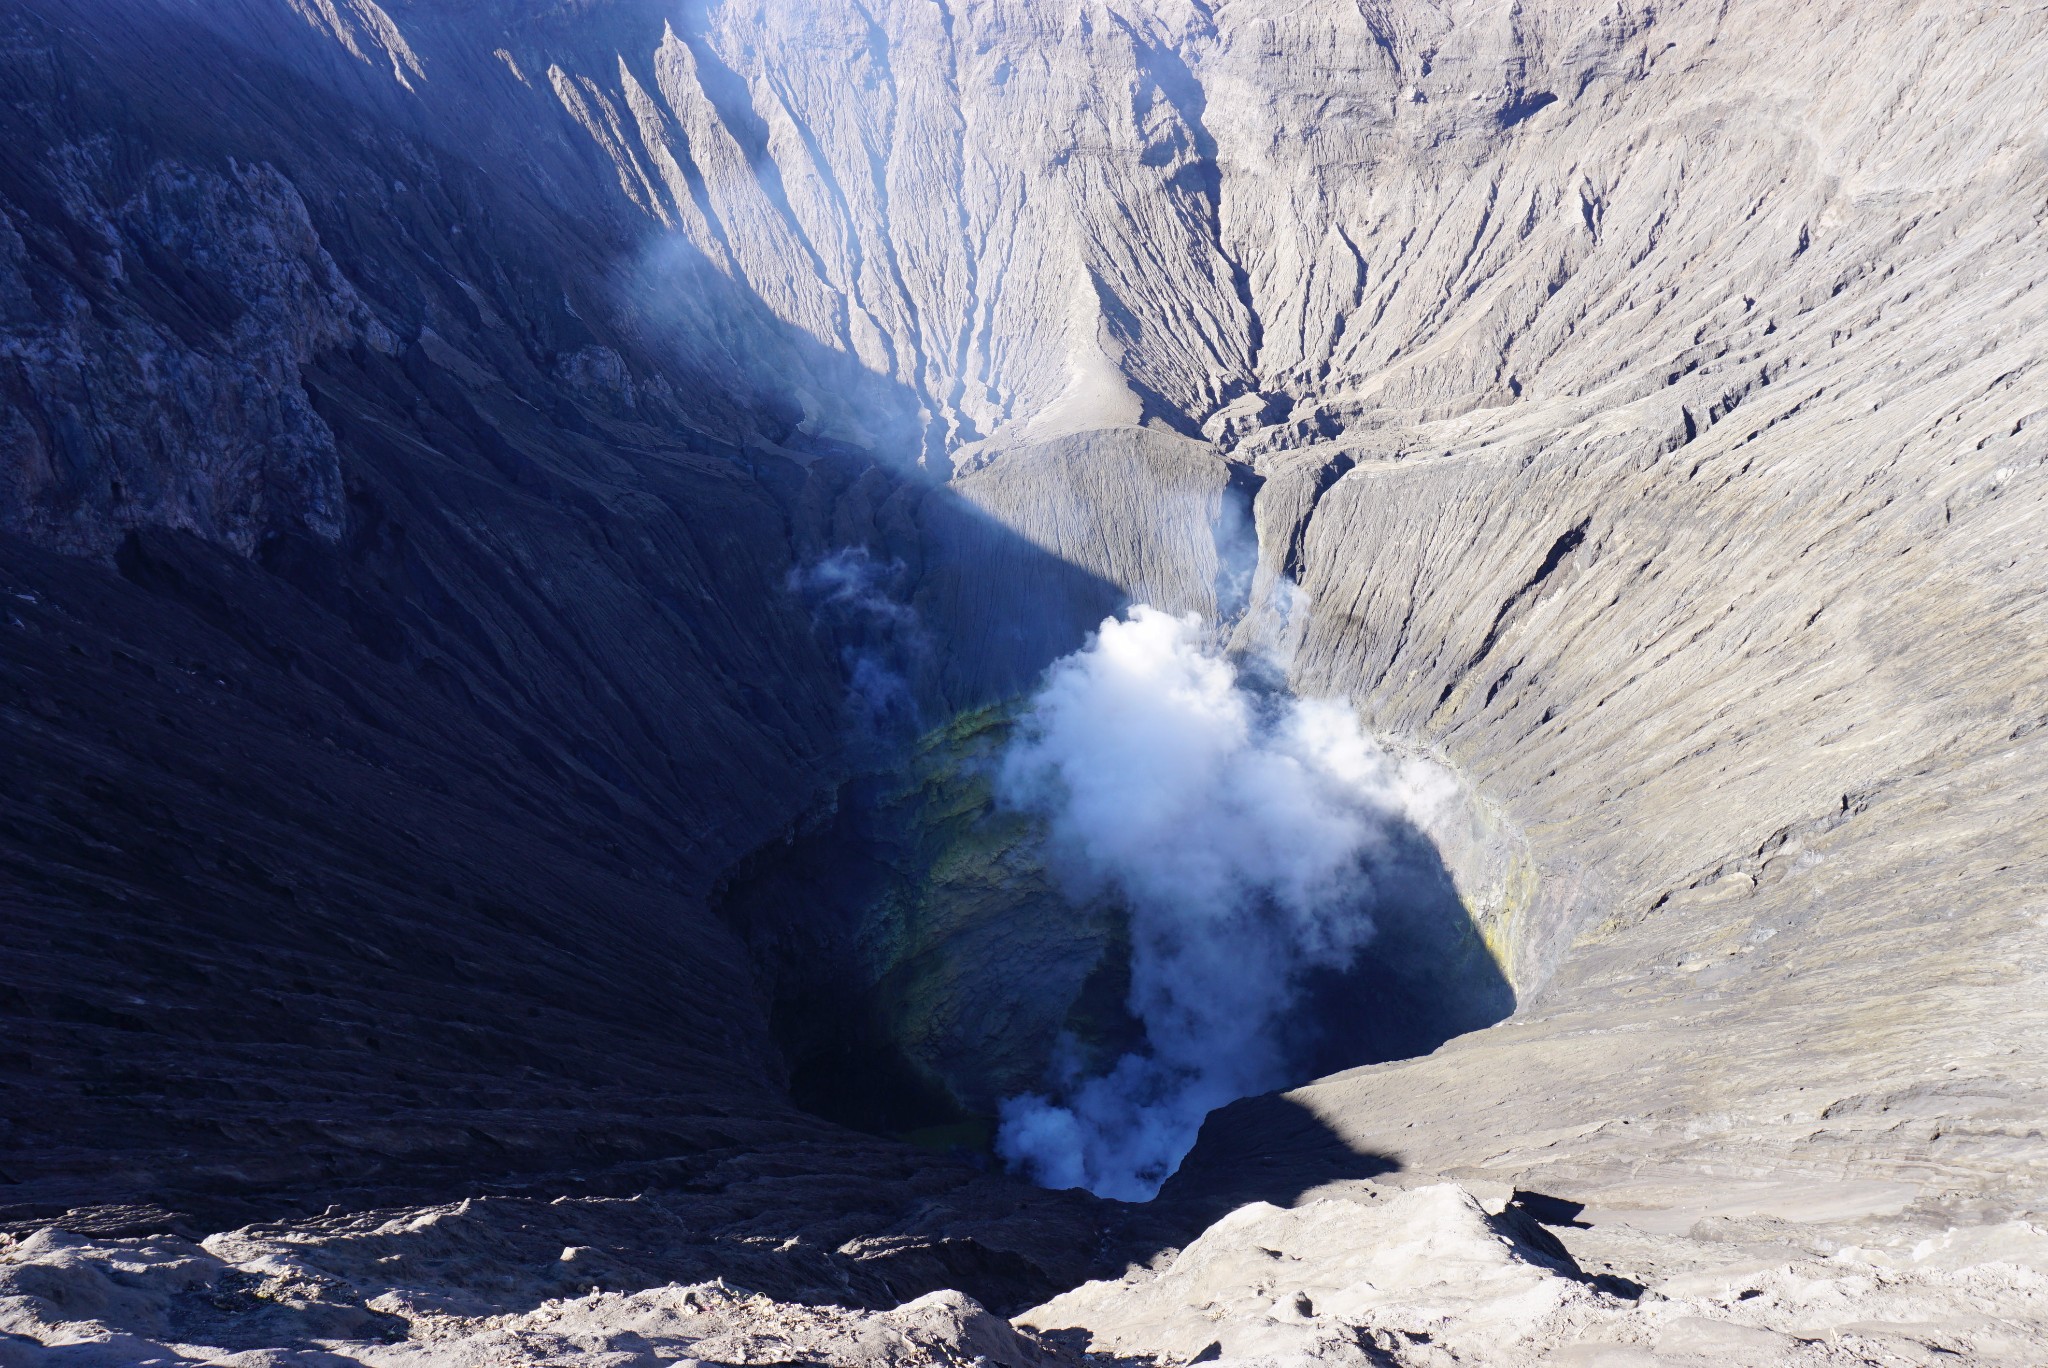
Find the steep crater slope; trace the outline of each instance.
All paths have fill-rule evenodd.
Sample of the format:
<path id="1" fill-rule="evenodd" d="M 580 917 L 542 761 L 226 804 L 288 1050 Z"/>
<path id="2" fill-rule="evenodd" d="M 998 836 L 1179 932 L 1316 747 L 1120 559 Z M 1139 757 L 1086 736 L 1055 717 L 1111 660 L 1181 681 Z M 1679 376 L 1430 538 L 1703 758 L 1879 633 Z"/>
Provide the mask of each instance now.
<path id="1" fill-rule="evenodd" d="M 2044 691 L 2042 117 L 2040 10 L 1904 3 L 1582 9 L 1561 5 L 559 6 L 49 3 L 5 16 L 6 642 L 8 713 L 5 1201 L 11 1218 L 152 1229 L 465 1190 L 672 1194 L 672 1210 L 486 1205 L 478 1245 L 554 1253 L 563 1222 L 623 1220 L 626 1281 L 740 1274 L 798 1294 L 879 1301 L 950 1283 L 1014 1299 L 1081 1277 L 1104 1244 L 1103 1212 L 816 1122 L 776 1087 L 771 1001 L 706 896 L 849 777 L 842 660 L 787 578 L 850 546 L 903 569 L 908 604 L 938 645 L 909 673 L 936 716 L 1010 697 L 1126 601 L 1219 616 L 1215 531 L 1226 490 L 1252 488 L 1259 557 L 1241 615 L 1255 633 L 1297 582 L 1308 604 L 1292 680 L 1456 770 L 1526 843 L 1534 884 L 1503 947 L 1517 1015 L 1419 1058 L 1221 1111 L 1166 1198 L 1182 1213 L 1308 1190 L 1370 1162 L 1796 1237 L 1800 1211 L 1946 1225 L 2040 1210 L 2042 841 Z"/>
<path id="2" fill-rule="evenodd" d="M 1050 1194 L 1027 1201 L 971 1167 L 829 1126 L 789 1105 L 745 950 L 705 908 L 717 875 L 817 801 L 846 772 L 842 670 L 785 578 L 862 508 L 873 457 L 800 431 L 792 405 L 699 372 L 620 323 L 608 269 L 641 245 L 572 148 L 545 164 L 556 199 L 491 176 L 408 93 L 281 7 L 253 6 L 209 27 L 176 8 L 95 5 L 9 15 L 5 263 L 5 778 L 0 1207 L 17 1227 L 200 1233 L 250 1220 L 488 1193 L 469 1238 L 513 1263 L 579 1243 L 615 1251 L 604 1277 L 655 1282 L 729 1274 L 785 1294 L 888 1301 L 941 1285 L 1016 1305 L 1093 1267 L 1101 1220 L 1083 1204 Z M 888 477 L 903 509 L 930 498 L 949 535 L 1028 569 L 1046 560 L 954 497 Z M 752 348 L 817 349 L 762 323 Z M 614 1201 L 652 1187 L 671 1194 L 661 1210 Z M 589 1285 L 585 1270 L 542 1267 L 566 1289 Z"/>
<path id="3" fill-rule="evenodd" d="M 1313 604 L 1296 684 L 1356 698 L 1375 725 L 1450 760 L 1529 833 L 1540 877 L 1515 977 L 1548 986 L 1512 1023 L 1415 1064 L 1336 1079 L 1298 1096 L 1355 1151 L 1645 1203 L 1743 1181 L 1900 1181 L 1899 1193 L 2027 1208 L 2037 1199 L 2027 1114 L 2044 1080 L 2037 1043 L 2039 830 L 1999 816 L 2040 792 L 2044 567 L 2024 532 L 2041 503 L 2040 86 L 2010 54 L 2039 47 L 2038 13 L 1809 4 L 1757 22 L 1702 5 L 1583 14 L 1569 7 L 1160 6 L 796 22 L 772 7 L 720 6 L 575 70 L 585 92 L 646 113 L 606 149 L 625 183 L 685 148 L 696 158 L 690 241 L 741 214 L 759 179 L 726 176 L 689 72 L 724 113 L 745 97 L 782 220 L 820 249 L 807 263 L 743 234 L 733 270 L 847 303 L 832 318 L 761 286 L 783 317 L 912 388 L 1001 522 L 1126 587 L 1157 578 L 1157 560 L 1060 513 L 1091 478 L 1047 457 L 1136 422 L 1207 440 L 1261 475 L 1258 604 L 1291 574 Z M 1133 511 L 1123 478 L 1092 496 L 1111 524 L 1173 516 L 1171 503 Z M 850 70 L 877 113 L 850 118 L 841 91 Z"/>

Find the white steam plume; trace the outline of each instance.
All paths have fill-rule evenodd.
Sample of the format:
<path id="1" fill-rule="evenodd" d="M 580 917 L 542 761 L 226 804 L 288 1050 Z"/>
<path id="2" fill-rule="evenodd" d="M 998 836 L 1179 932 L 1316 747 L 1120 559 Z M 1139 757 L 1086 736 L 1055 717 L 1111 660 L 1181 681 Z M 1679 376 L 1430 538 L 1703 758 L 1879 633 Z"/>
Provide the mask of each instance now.
<path id="1" fill-rule="evenodd" d="M 1094 1078 L 1056 1065 L 1050 1094 L 1023 1095 L 1002 1104 L 997 1148 L 1007 1162 L 1048 1187 L 1081 1187 L 1126 1201 L 1150 1199 L 1192 1145 L 1204 1115 L 1218 1105 L 1289 1082 L 1282 1029 L 1305 972 L 1347 966 L 1372 935 L 1370 866 L 1387 848 L 1391 821 L 1409 802 L 1401 766 L 1362 732 L 1349 705 L 1247 687 L 1232 663 L 1206 646 L 1199 620 L 1138 605 L 1125 620 L 1107 620 L 1084 648 L 1054 665 L 999 767 L 1000 798 L 1046 819 L 1049 862 L 1077 896 L 1115 895 L 1128 909 L 1133 960 L 1129 1008 L 1146 1031 L 1146 1046 Z"/>
<path id="2" fill-rule="evenodd" d="M 847 710 L 858 735 L 877 737 L 917 730 L 919 715 L 912 678 L 928 656 L 929 642 L 917 613 L 897 596 L 907 572 L 901 561 L 880 562 L 863 547 L 845 547 L 791 571 L 786 586 L 809 604 L 815 625 L 839 639 L 841 662 L 847 673 Z"/>

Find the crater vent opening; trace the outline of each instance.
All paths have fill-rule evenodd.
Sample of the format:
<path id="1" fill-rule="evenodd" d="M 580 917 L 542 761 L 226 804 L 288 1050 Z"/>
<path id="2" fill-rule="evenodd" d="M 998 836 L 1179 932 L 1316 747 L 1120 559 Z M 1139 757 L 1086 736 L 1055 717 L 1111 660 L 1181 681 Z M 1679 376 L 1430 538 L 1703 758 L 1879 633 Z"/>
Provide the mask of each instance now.
<path id="1" fill-rule="evenodd" d="M 830 1121 L 1026 1174 L 1050 1186 L 1088 1186 L 1105 1196 L 1148 1198 L 1193 1142 L 1192 1125 L 1164 1161 L 1117 1180 L 1019 1160 L 1017 1100 L 1069 1105 L 1084 1079 L 1118 1087 L 1118 1062 L 1158 1055 L 1159 1008 L 1146 983 L 1158 978 L 1159 931 L 1116 878 L 1077 879 L 1046 809 L 1017 801 L 1015 770 L 1020 749 L 1044 735 L 1043 698 L 1018 698 L 958 713 L 924 732 L 892 759 L 852 778 L 786 837 L 734 867 L 718 891 L 717 910 L 745 942 L 767 997 L 792 1099 Z M 1534 869 L 1520 834 L 1446 765 L 1369 737 L 1420 800 L 1374 810 L 1372 839 L 1358 857 L 1356 914 L 1369 918 L 1370 932 L 1340 954 L 1302 955 L 1285 974 L 1285 1001 L 1266 1005 L 1272 1061 L 1254 1085 L 1211 1098 L 1195 1115 L 1246 1094 L 1295 1085 L 1345 1069 L 1425 1055 L 1456 1036 L 1502 1021 L 1516 1006 L 1515 939 L 1535 900 Z M 1289 934 L 1278 911 L 1256 907 L 1232 914 L 1271 921 L 1274 935 Z M 1259 707 L 1291 706 L 1291 697 L 1269 683 Z"/>

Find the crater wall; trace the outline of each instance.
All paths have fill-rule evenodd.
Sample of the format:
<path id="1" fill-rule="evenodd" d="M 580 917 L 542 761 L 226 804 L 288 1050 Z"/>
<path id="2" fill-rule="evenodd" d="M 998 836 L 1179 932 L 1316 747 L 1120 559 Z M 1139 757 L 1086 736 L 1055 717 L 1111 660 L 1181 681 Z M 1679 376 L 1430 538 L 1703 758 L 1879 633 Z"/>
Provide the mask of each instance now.
<path id="1" fill-rule="evenodd" d="M 903 569 L 904 599 L 934 637 L 919 696 L 954 709 L 1013 693 L 1126 599 L 1230 617 L 1239 503 L 1259 533 L 1241 632 L 1265 630 L 1292 580 L 1306 597 L 1291 665 L 1298 690 L 1350 696 L 1376 729 L 1445 762 L 1477 795 L 1468 832 L 1442 841 L 1488 894 L 1522 1006 L 1511 1021 L 1416 1060 L 1322 1080 L 1293 1099 L 1316 1124 L 1257 1135 L 1220 1113 L 1210 1158 L 1257 1139 L 1299 1176 L 1361 1154 L 1621 1203 L 1743 1182 L 1877 1183 L 1902 1201 L 2023 1204 L 2040 1158 L 2044 698 L 2043 115 L 2038 8 L 1844 0 L 1772 7 L 1441 4 L 523 5 L 50 0 L 7 10 L 0 292 L 9 814 L 5 1205 L 25 1219 L 91 1201 L 175 1213 L 318 1188 L 350 1199 L 586 1163 L 595 1113 L 619 1164 L 689 1156 L 688 1182 L 768 1151 L 835 1173 L 805 1290 L 896 1258 L 916 1276 L 1042 1280 L 1095 1217 L 1042 1205 L 999 1240 L 991 1187 L 815 1128 L 772 1087 L 765 1000 L 702 899 L 721 871 L 786 830 L 847 773 L 843 660 L 786 588 L 792 568 L 854 544 Z M 704 1229 L 777 1223 L 744 1197 Z M 1199 1148 L 1183 1188 L 1223 1182 Z"/>

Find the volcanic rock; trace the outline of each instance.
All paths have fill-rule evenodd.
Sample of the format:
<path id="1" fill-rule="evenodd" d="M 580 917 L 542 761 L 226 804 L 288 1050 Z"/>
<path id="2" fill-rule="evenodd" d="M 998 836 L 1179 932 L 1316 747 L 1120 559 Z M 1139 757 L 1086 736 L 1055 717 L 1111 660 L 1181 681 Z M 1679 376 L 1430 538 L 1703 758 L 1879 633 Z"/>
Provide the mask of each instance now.
<path id="1" fill-rule="evenodd" d="M 449 1297 L 486 1358 L 596 1284 L 615 1294 L 545 1353 L 610 1352 L 720 1277 L 788 1307 L 791 1353 L 921 1361 L 1013 1352 L 951 1289 L 1005 1315 L 1179 1249 L 1187 1267 L 1049 1305 L 1114 1354 L 1352 1353 L 1421 1364 L 1457 1351 L 1609 1363 L 2025 1356 L 2038 1321 L 2048 958 L 2048 563 L 2039 546 L 2048 494 L 2048 118 L 2041 5 L 1822 0 L 1776 5 L 1138 0 L 822 3 L 499 0 L 18 0 L 0 9 L 0 1168 L 14 1333 L 120 1361 L 174 1342 L 283 1360 L 439 1323 L 370 1303 L 397 1287 Z M 1138 1210 L 1032 1190 L 956 1156 L 842 1128 L 796 1106 L 774 1028 L 777 954 L 714 907 L 906 742 L 864 724 L 852 663 L 875 651 L 898 673 L 914 731 L 1017 696 L 1106 616 L 1136 601 L 1203 615 L 1237 644 L 1283 642 L 1295 691 L 1348 698 L 1374 732 L 1452 775 L 1467 800 L 1431 836 L 1516 1010 L 1433 1051 L 1222 1108 L 1156 1205 Z M 245 1341 L 179 1340 L 163 1306 L 286 1277 L 286 1321 Z M 1345 1301 L 1409 1237 L 1443 1246 L 1509 1292 L 1480 1306 L 1424 1279 Z M 1327 1261 L 1297 1322 L 1249 1298 L 1250 1230 Z M 802 589 L 817 565 L 854 552 L 876 569 L 874 611 L 832 616 Z M 176 1243 L 207 1236 L 303 1250 L 306 1274 Z M 353 1262 L 370 1247 L 440 1267 L 379 1284 Z M 922 1305 L 871 1342 L 859 1316 Z"/>

